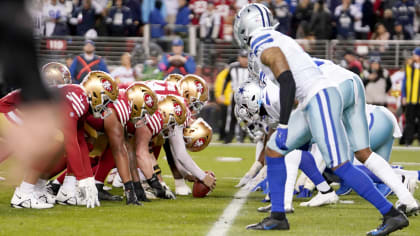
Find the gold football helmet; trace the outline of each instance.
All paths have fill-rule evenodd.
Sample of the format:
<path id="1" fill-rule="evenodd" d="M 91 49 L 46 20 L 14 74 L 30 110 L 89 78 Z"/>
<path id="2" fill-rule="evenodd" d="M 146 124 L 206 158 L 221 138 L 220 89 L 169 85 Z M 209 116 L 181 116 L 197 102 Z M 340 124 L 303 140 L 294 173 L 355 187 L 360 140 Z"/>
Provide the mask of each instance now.
<path id="1" fill-rule="evenodd" d="M 42 77 L 43 79 L 47 84 L 48 85 L 52 86 L 62 84 L 71 84 L 71 76 L 70 72 L 66 66 L 60 63 L 56 62 L 51 62 L 44 65 L 41 70 Z"/>
<path id="2" fill-rule="evenodd" d="M 183 125 L 186 120 L 187 116 L 187 109 L 184 103 L 180 99 L 175 96 L 168 95 L 160 101 L 159 101 L 158 105 L 158 109 L 162 115 L 163 123 L 162 133 L 165 139 L 172 135 L 173 128 L 177 125 Z"/>
<path id="3" fill-rule="evenodd" d="M 208 146 L 211 141 L 212 137 L 212 128 L 201 118 L 197 118 L 192 124 L 187 127 L 183 129 L 183 132 L 185 144 L 187 149 L 192 152 L 196 152 L 200 151 L 204 149 Z"/>
<path id="4" fill-rule="evenodd" d="M 178 87 L 179 91 L 184 98 L 188 101 L 188 105 L 191 111 L 199 112 L 205 103 L 208 99 L 208 88 L 206 82 L 200 77 L 196 75 L 188 74 L 182 79 L 178 82 Z"/>
<path id="5" fill-rule="evenodd" d="M 177 84 L 182 78 L 183 80 L 183 75 L 174 73 L 175 74 L 169 74 L 165 79 L 166 82 L 171 82 Z"/>
<path id="6" fill-rule="evenodd" d="M 144 118 L 148 115 L 153 115 L 156 110 L 158 106 L 157 97 L 154 91 L 151 90 L 148 86 L 141 82 L 135 82 L 127 88 L 126 93 L 129 103 L 131 107 L 131 120 L 135 125 L 136 128 L 138 128 L 137 121 L 142 120 L 145 122 Z"/>
<path id="7" fill-rule="evenodd" d="M 110 114 L 108 108 L 107 110 L 107 105 L 111 102 L 115 101 L 118 97 L 119 91 L 118 86 L 112 76 L 105 72 L 99 71 L 92 71 L 88 74 L 87 74 L 81 83 L 81 85 L 85 90 L 88 95 L 88 100 L 94 116 L 95 117 L 104 119 Z"/>

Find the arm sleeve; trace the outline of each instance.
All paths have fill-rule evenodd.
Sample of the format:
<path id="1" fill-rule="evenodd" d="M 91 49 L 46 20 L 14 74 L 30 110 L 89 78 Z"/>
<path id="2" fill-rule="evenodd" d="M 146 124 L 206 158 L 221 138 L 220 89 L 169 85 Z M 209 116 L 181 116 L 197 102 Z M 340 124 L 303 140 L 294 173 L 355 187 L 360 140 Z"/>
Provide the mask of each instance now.
<path id="1" fill-rule="evenodd" d="M 197 164 L 193 161 L 191 157 L 188 153 L 186 149 L 185 144 L 183 140 L 183 131 L 182 127 L 177 126 L 174 131 L 174 135 L 173 136 L 169 138 L 171 149 L 174 159 L 180 163 L 187 171 L 193 173 L 191 174 L 201 180 L 203 180 L 205 176 L 206 175 L 204 171 L 199 168 Z"/>
<path id="2" fill-rule="evenodd" d="M 65 144 L 65 148 L 67 159 L 67 165 L 70 173 L 74 174 L 78 180 L 86 178 L 92 176 L 87 169 L 83 160 L 82 151 L 80 147 L 78 139 L 77 124 L 77 119 L 68 119 L 67 123 L 64 129 L 64 137 L 66 141 Z"/>

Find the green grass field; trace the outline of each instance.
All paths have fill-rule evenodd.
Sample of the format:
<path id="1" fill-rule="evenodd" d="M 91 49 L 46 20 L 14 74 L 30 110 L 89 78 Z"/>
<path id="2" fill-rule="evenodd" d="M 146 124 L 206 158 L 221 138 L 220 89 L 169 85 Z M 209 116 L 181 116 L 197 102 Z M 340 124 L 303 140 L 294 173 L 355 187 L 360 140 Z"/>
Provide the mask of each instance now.
<path id="1" fill-rule="evenodd" d="M 58 206 L 48 210 L 14 209 L 10 207 L 10 201 L 17 181 L 11 181 L 10 172 L 13 161 L 7 161 L 0 166 L 0 176 L 7 177 L 6 181 L 0 181 L 0 235 L 163 235 L 206 235 L 231 201 L 237 189 L 232 187 L 238 182 L 237 178 L 241 177 L 248 169 L 253 162 L 255 149 L 248 146 L 212 146 L 199 153 L 192 153 L 194 160 L 205 170 L 213 170 L 218 178 L 216 190 L 204 199 L 197 199 L 190 197 L 179 197 L 175 200 L 155 200 L 140 207 L 126 206 L 124 202 L 102 202 L 100 208 L 88 209 L 81 207 Z M 262 193 L 252 193 L 248 198 L 230 229 L 227 235 L 359 235 L 365 235 L 366 232 L 375 228 L 380 224 L 380 214 L 368 203 L 353 193 L 339 199 L 346 200 L 354 200 L 356 204 L 341 204 L 316 208 L 305 208 L 299 207 L 300 199 L 294 202 L 295 213 L 287 216 L 292 230 L 285 232 L 248 232 L 244 229 L 247 224 L 254 223 L 264 218 L 266 214 L 256 212 L 256 208 L 265 204 L 260 202 L 263 197 Z M 419 162 L 419 165 L 406 166 L 406 169 L 420 169 L 420 151 L 393 151 L 392 162 Z M 392 235 L 407 235 L 411 236 L 420 235 L 420 216 L 410 218 L 410 227 L 398 232 Z M 216 157 L 240 157 L 244 159 L 239 162 L 219 162 Z M 161 157 L 160 162 L 164 175 L 170 175 L 168 168 Z M 166 177 L 166 181 L 173 189 L 173 180 Z M 121 189 L 112 189 L 113 193 L 123 194 Z M 388 197 L 392 202 L 396 202 L 396 196 Z M 420 190 L 415 197 L 420 200 Z"/>

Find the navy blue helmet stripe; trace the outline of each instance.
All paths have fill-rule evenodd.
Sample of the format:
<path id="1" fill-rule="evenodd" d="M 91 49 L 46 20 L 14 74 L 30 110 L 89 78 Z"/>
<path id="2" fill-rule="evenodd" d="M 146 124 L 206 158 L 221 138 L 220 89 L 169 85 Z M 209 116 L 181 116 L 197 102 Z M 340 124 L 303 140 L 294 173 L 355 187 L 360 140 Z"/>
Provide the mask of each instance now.
<path id="1" fill-rule="evenodd" d="M 263 27 L 265 27 L 265 23 L 264 16 L 262 11 L 259 7 L 259 6 L 255 4 L 254 6 L 257 8 L 261 15 L 261 16 L 263 23 Z"/>

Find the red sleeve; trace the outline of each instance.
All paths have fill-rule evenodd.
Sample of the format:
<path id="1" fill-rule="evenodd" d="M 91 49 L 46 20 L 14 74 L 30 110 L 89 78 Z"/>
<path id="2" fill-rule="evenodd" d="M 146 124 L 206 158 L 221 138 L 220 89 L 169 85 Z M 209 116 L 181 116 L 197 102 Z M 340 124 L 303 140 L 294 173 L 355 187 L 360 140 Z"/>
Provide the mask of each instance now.
<path id="1" fill-rule="evenodd" d="M 154 136 L 158 134 L 159 134 L 163 127 L 163 119 L 161 113 L 158 111 L 157 111 L 151 116 L 146 118 L 147 124 L 148 129 L 151 131 L 153 137 Z"/>
<path id="2" fill-rule="evenodd" d="M 125 93 L 121 93 L 121 91 L 119 97 L 115 102 L 109 104 L 108 106 L 116 111 L 118 119 L 121 123 L 123 127 L 126 125 L 130 118 L 131 114 L 131 108 L 129 105 L 128 101 L 125 97 Z"/>
<path id="3" fill-rule="evenodd" d="M 65 103 L 71 108 L 69 112 L 70 116 L 76 118 L 74 119 L 79 119 L 88 113 L 89 107 L 87 96 L 84 91 L 80 86 L 76 85 L 69 85 L 62 87 L 62 92 L 64 93 L 65 99 Z"/>
<path id="4" fill-rule="evenodd" d="M 78 120 L 71 117 L 66 116 L 64 130 L 65 148 L 67 159 L 67 165 L 69 173 L 73 173 L 78 180 L 93 176 L 91 171 L 90 164 L 87 168 L 86 163 L 87 163 L 85 159 L 90 157 L 83 155 L 83 150 L 79 144 L 83 144 L 83 141 L 79 140 L 80 134 L 78 134 Z M 65 113 L 69 113 L 71 112 L 68 106 Z"/>

